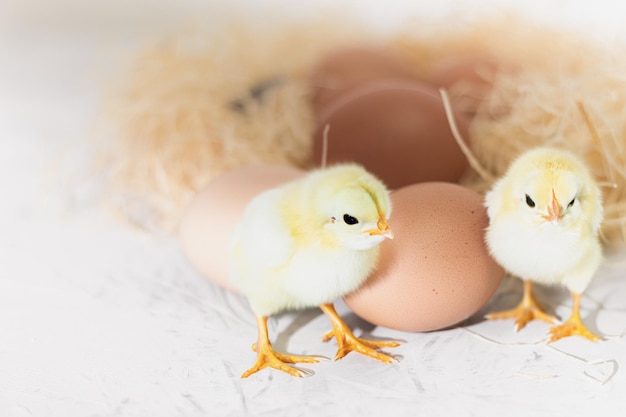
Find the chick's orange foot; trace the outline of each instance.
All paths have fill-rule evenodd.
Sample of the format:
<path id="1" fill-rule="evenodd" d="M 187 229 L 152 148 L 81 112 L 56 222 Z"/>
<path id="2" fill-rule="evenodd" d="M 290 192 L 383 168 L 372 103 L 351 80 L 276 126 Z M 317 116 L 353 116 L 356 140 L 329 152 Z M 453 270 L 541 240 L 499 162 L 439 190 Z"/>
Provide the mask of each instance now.
<path id="1" fill-rule="evenodd" d="M 257 360 L 254 366 L 242 374 L 241 378 L 245 378 L 267 367 L 273 368 L 287 373 L 295 377 L 301 377 L 313 375 L 313 372 L 305 369 L 296 368 L 287 364 L 304 363 L 315 363 L 319 362 L 318 358 L 311 356 L 302 356 L 281 354 L 275 351 L 269 346 L 265 345 L 258 353 Z"/>
<path id="2" fill-rule="evenodd" d="M 503 319 L 516 319 L 515 323 L 515 327 L 517 331 L 521 330 L 528 323 L 533 320 L 540 320 L 551 324 L 559 322 L 557 318 L 544 312 L 538 305 L 532 293 L 532 281 L 524 281 L 524 295 L 522 300 L 518 306 L 512 309 L 488 314 L 485 317 L 490 320 Z"/>
<path id="3" fill-rule="evenodd" d="M 550 337 L 549 342 L 553 342 L 565 337 L 572 336 L 581 336 L 591 341 L 598 341 L 602 339 L 587 329 L 580 316 L 580 302 L 581 294 L 572 292 L 573 306 L 572 313 L 569 319 L 564 323 L 550 329 L 549 333 Z"/>
<path id="4" fill-rule="evenodd" d="M 349 353 L 354 351 L 386 363 L 391 363 L 397 360 L 391 355 L 378 351 L 379 348 L 384 348 L 397 347 L 401 343 L 394 341 L 378 341 L 363 339 L 356 337 L 336 312 L 332 304 L 327 304 L 320 307 L 329 318 L 332 324 L 333 330 L 325 334 L 322 341 L 327 342 L 334 337 L 337 340 L 338 348 L 335 360 L 339 360 Z"/>
<path id="5" fill-rule="evenodd" d="M 257 352 L 257 360 L 254 366 L 242 374 L 241 378 L 245 378 L 267 367 L 273 368 L 287 373 L 295 377 L 311 376 L 314 372 L 307 370 L 298 368 L 288 365 L 298 363 L 317 363 L 321 357 L 311 356 L 302 356 L 282 354 L 274 351 L 268 336 L 267 321 L 267 316 L 256 315 L 256 319 L 258 331 L 258 342 L 252 345 L 252 349 Z"/>
<path id="6" fill-rule="evenodd" d="M 509 310 L 487 314 L 486 318 L 490 320 L 503 319 L 515 319 L 515 325 L 516 331 L 518 331 L 525 327 L 527 323 L 533 320 L 540 320 L 549 323 L 556 323 L 558 320 L 553 316 L 549 315 L 541 310 L 539 307 L 531 307 L 520 304 L 516 308 Z"/>
<path id="7" fill-rule="evenodd" d="M 571 318 L 563 324 L 556 326 L 552 327 L 549 332 L 550 337 L 548 342 L 554 342 L 562 338 L 570 336 L 581 336 L 591 341 L 597 342 L 601 340 L 601 338 L 590 331 L 587 328 L 580 320 L 572 319 Z"/>

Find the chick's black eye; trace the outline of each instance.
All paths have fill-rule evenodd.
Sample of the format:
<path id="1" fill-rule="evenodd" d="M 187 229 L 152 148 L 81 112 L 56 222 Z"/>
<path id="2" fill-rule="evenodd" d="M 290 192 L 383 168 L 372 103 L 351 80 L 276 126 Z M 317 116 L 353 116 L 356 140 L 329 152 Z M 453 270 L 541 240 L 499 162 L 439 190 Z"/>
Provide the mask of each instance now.
<path id="1" fill-rule="evenodd" d="M 358 219 L 348 214 L 344 214 L 343 219 L 345 223 L 349 225 L 353 225 L 358 223 Z"/>
<path id="2" fill-rule="evenodd" d="M 573 206 L 576 200 L 576 198 L 575 198 L 573 199 L 572 199 L 568 205 L 568 208 Z"/>
<path id="3" fill-rule="evenodd" d="M 532 200 L 528 194 L 526 194 L 525 197 L 526 204 L 530 207 L 533 208 L 535 207 L 535 202 Z"/>

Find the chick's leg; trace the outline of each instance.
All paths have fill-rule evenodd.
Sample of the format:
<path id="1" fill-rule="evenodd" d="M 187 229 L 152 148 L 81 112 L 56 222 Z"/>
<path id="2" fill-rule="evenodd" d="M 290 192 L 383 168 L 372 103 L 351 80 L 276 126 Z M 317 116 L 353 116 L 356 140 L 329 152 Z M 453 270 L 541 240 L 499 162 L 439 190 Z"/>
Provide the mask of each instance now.
<path id="1" fill-rule="evenodd" d="M 392 363 L 396 359 L 392 356 L 378 351 L 377 348 L 388 347 L 398 347 L 400 343 L 393 341 L 376 341 L 357 338 L 337 313 L 332 304 L 325 304 L 320 306 L 322 310 L 328 317 L 332 324 L 333 330 L 325 335 L 323 339 L 326 342 L 335 337 L 338 345 L 338 349 L 335 360 L 339 360 L 351 352 L 355 351 L 386 363 Z"/>
<path id="2" fill-rule="evenodd" d="M 571 315 L 567 321 L 560 325 L 550 328 L 550 337 L 549 342 L 553 342 L 564 337 L 576 335 L 584 337 L 592 341 L 596 341 L 600 340 L 600 337 L 590 332 L 583 323 L 580 314 L 580 302 L 581 294 L 572 292 L 573 306 Z"/>
<path id="3" fill-rule="evenodd" d="M 526 324 L 534 319 L 537 319 L 549 323 L 555 323 L 558 321 L 556 317 L 546 314 L 538 305 L 532 293 L 532 281 L 524 280 L 524 293 L 523 298 L 519 305 L 513 309 L 504 311 L 487 314 L 486 318 L 490 320 L 499 319 L 509 319 L 514 318 L 516 319 L 515 326 L 517 331 L 521 330 Z"/>
<path id="4" fill-rule="evenodd" d="M 269 367 L 283 371 L 295 377 L 301 377 L 311 375 L 312 372 L 287 365 L 290 363 L 315 363 L 320 361 L 316 357 L 310 356 L 301 356 L 281 354 L 273 350 L 268 336 L 267 321 L 267 316 L 261 316 L 257 315 L 256 319 L 258 330 L 258 342 L 252 347 L 257 353 L 257 360 L 254 366 L 244 373 L 240 378 L 246 378 L 251 375 L 264 368 Z"/>

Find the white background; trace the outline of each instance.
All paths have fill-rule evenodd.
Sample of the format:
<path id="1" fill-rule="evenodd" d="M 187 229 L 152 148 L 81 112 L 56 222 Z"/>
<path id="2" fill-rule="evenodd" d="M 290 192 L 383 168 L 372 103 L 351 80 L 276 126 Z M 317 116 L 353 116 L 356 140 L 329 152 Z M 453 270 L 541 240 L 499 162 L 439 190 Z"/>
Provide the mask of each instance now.
<path id="1" fill-rule="evenodd" d="M 255 359 L 249 347 L 256 334 L 254 319 L 245 301 L 210 284 L 189 266 L 174 237 L 156 237 L 128 227 L 89 202 L 97 187 L 73 188 L 72 168 L 83 168 L 91 125 L 98 114 L 107 78 L 121 69 L 143 42 L 154 42 L 192 17 L 202 16 L 204 25 L 218 24 L 222 13 L 263 13 L 264 19 L 278 13 L 306 13 L 311 6 L 305 1 L 242 2 L 159 1 L 58 1 L 7 1 L 0 6 L 0 416 L 117 416 L 362 415 L 389 414 L 434 416 L 626 415 L 626 338 L 626 260 L 622 253 L 609 258 L 583 300 L 583 313 L 591 328 L 607 336 L 607 340 L 596 345 L 574 337 L 549 345 L 544 342 L 547 326 L 537 322 L 515 335 L 510 322 L 483 322 L 478 318 L 458 328 L 425 334 L 408 334 L 367 326 L 339 303 L 338 310 L 357 331 L 408 341 L 395 351 L 405 358 L 389 367 L 352 354 L 341 361 L 317 364 L 314 377 L 298 380 L 268 370 L 242 381 L 239 376 Z M 356 12 L 388 29 L 411 13 L 440 17 L 452 12 L 491 13 L 512 8 L 549 24 L 576 27 L 604 40 L 625 37 L 622 1 L 554 1 L 390 2 L 352 2 Z M 269 326 L 278 349 L 333 356 L 335 347 L 318 342 L 329 325 L 317 311 L 273 317 Z M 538 296 L 561 316 L 569 314 L 569 298 L 560 288 L 539 290 Z M 490 306 L 511 305 L 519 295 L 519 282 L 506 280 Z"/>

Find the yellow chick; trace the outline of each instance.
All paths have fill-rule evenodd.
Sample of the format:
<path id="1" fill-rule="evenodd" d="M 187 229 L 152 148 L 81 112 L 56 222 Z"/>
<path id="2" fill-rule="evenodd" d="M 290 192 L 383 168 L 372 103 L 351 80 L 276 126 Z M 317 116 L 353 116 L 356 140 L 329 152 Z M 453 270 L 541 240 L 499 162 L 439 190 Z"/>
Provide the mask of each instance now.
<path id="1" fill-rule="evenodd" d="M 579 158 L 566 151 L 543 147 L 528 151 L 514 161 L 506 173 L 486 195 L 486 203 L 490 224 L 487 230 L 486 239 L 491 254 L 506 270 L 524 281 L 524 295 L 520 304 L 514 309 L 487 315 L 488 319 L 516 318 L 516 330 L 523 328 L 530 320 L 537 319 L 551 323 L 557 322 L 556 318 L 543 312 L 537 304 L 532 293 L 533 282 L 545 284 L 561 284 L 570 290 L 573 300 L 572 314 L 567 321 L 550 329 L 550 342 L 567 336 L 579 335 L 595 341 L 600 339 L 585 327 L 580 316 L 580 298 L 602 261 L 602 252 L 598 234 L 603 217 L 603 210 L 600 191 L 587 168 Z"/>
<path id="2" fill-rule="evenodd" d="M 358 165 L 346 164 L 313 171 L 301 179 L 262 193 L 250 202 L 234 235 L 232 250 L 232 268 L 234 282 L 248 300 L 256 316 L 258 339 L 253 348 L 257 353 L 257 363 L 242 375 L 242 379 L 268 366 L 299 377 L 308 372 L 288 364 L 318 362 L 317 357 L 288 355 L 274 351 L 268 338 L 267 317 L 282 311 L 319 306 L 331 321 L 333 330 L 324 336 L 324 342 L 336 337 L 338 345 L 336 360 L 354 350 L 389 364 L 394 358 L 376 349 L 383 347 L 396 347 L 399 343 L 390 341 L 373 341 L 357 338 L 337 314 L 332 303 L 338 298 L 358 288 L 366 279 L 375 266 L 378 254 L 378 246 L 384 239 L 394 237 L 387 221 L 391 211 L 389 193 L 382 182 Z"/>

